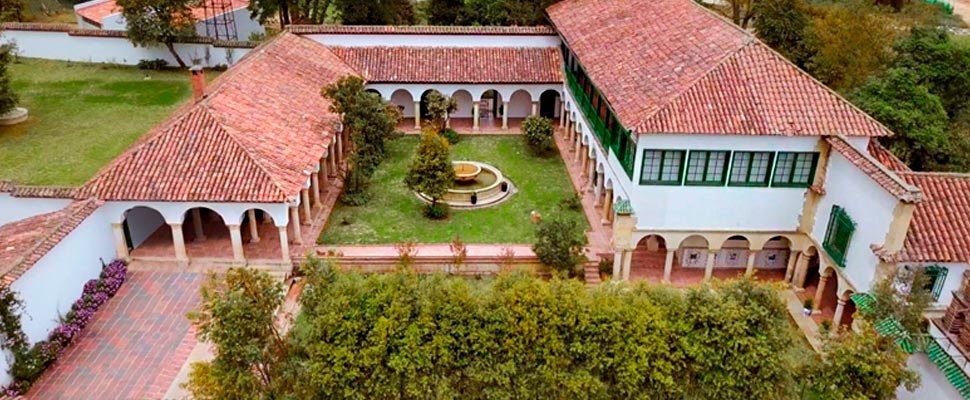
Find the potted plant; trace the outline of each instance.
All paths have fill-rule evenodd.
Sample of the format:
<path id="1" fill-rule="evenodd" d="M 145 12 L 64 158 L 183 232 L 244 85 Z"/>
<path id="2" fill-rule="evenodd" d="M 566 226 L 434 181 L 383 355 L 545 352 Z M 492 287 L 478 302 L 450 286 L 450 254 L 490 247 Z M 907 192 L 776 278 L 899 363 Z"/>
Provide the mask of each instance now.
<path id="1" fill-rule="evenodd" d="M 802 313 L 806 316 L 810 316 L 812 314 L 813 304 L 814 306 L 813 298 L 809 297 L 804 300 Z"/>

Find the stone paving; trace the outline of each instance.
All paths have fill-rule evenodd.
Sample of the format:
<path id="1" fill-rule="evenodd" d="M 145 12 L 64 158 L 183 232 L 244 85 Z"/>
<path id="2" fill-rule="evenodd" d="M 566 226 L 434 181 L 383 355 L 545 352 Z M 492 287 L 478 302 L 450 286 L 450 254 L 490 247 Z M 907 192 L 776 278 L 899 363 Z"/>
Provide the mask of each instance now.
<path id="1" fill-rule="evenodd" d="M 195 345 L 195 333 L 184 315 L 198 303 L 198 289 L 205 276 L 198 274 L 133 271 L 117 295 L 100 310 L 78 339 L 67 349 L 58 362 L 45 373 L 28 394 L 29 399 L 155 399 L 162 398 Z"/>
<path id="2" fill-rule="evenodd" d="M 588 241 L 587 250 L 587 257 L 594 262 L 598 261 L 602 255 L 612 254 L 612 226 L 602 222 L 605 215 L 601 207 L 596 207 L 593 193 L 587 189 L 590 183 L 590 177 L 582 177 L 582 160 L 574 161 L 575 153 L 574 146 L 570 146 L 566 141 L 564 130 L 557 128 L 555 136 L 556 144 L 565 165 L 572 184 L 581 197 L 584 211 L 590 226 L 590 230 L 587 234 Z"/>

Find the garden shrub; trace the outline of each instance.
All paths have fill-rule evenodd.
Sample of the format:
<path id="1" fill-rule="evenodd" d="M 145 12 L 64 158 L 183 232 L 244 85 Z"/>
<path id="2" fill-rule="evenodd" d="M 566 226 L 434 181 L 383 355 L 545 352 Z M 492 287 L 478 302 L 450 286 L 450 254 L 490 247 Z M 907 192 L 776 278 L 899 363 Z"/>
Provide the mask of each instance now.
<path id="1" fill-rule="evenodd" d="M 576 266 L 584 260 L 583 249 L 587 242 L 583 229 L 575 220 L 560 218 L 539 222 L 536 228 L 536 240 L 532 248 L 541 263 L 557 272 L 572 275 L 577 273 Z"/>
<path id="2" fill-rule="evenodd" d="M 460 140 L 459 134 L 454 130 L 450 128 L 446 128 L 440 132 L 443 137 L 447 139 L 450 144 L 453 145 L 457 144 Z"/>
<path id="3" fill-rule="evenodd" d="M 522 126 L 523 136 L 529 148 L 536 154 L 544 154 L 549 152 L 554 149 L 554 129 L 551 121 L 545 118 L 536 116 L 529 116 L 523 122 Z"/>
<path id="4" fill-rule="evenodd" d="M 581 199 L 577 194 L 572 196 L 561 199 L 558 205 L 561 210 L 576 211 L 582 211 L 583 207 Z"/>
<path id="5" fill-rule="evenodd" d="M 611 255 L 611 257 L 606 257 L 602 258 L 598 264 L 598 269 L 599 273 L 608 276 L 612 276 L 613 270 L 614 259 Z"/>
<path id="6" fill-rule="evenodd" d="M 15 396 L 27 392 L 32 385 L 82 331 L 89 323 L 98 309 L 117 293 L 127 277 L 127 267 L 124 261 L 116 260 L 104 266 L 98 279 L 92 279 L 85 283 L 81 296 L 71 307 L 70 311 L 62 317 L 61 325 L 50 332 L 47 340 L 39 341 L 29 348 L 14 349 L 14 362 L 9 372 L 15 381 L 4 390 L 7 395 Z"/>
<path id="7" fill-rule="evenodd" d="M 450 208 L 448 204 L 442 203 L 432 205 L 425 205 L 423 209 L 423 215 L 428 218 L 437 220 L 446 219 L 450 213 Z"/>
<path id="8" fill-rule="evenodd" d="M 9 44 L 0 46 L 0 114 L 6 113 L 14 109 L 19 101 L 19 97 L 12 89 L 8 68 L 14 57 L 14 46 Z"/>
<path id="9" fill-rule="evenodd" d="M 370 183 L 370 176 L 360 169 L 351 169 L 345 174 L 344 181 L 344 191 L 340 198 L 342 203 L 352 206 L 360 206 L 365 204 L 370 200 L 371 196 L 369 191 Z"/>
<path id="10" fill-rule="evenodd" d="M 137 64 L 137 68 L 143 70 L 153 70 L 157 71 L 162 70 L 168 67 L 168 64 L 166 60 L 158 58 L 159 59 L 145 59 L 139 60 Z"/>

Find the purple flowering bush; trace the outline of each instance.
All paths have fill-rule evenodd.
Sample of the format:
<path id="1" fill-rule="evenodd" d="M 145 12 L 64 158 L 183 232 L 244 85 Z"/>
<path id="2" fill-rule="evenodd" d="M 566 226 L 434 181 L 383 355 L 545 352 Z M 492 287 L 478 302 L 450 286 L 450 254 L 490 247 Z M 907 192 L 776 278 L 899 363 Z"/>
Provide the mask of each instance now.
<path id="1" fill-rule="evenodd" d="M 53 364 L 56 360 L 93 318 L 96 311 L 118 292 L 127 277 L 127 264 L 122 260 L 115 260 L 104 266 L 98 279 L 92 279 L 85 283 L 81 296 L 72 306 L 70 310 L 61 320 L 61 325 L 51 331 L 47 340 L 38 342 L 28 349 L 14 349 L 14 363 L 10 371 L 15 381 L 4 390 L 5 395 L 16 396 L 27 392 L 31 386 L 49 366 Z"/>

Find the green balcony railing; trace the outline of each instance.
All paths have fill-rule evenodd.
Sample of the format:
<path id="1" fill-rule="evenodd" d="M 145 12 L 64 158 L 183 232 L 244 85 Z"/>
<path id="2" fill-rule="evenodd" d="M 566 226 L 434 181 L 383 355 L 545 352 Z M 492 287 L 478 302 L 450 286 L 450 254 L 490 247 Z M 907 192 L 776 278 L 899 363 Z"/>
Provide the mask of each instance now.
<path id="1" fill-rule="evenodd" d="M 607 124 L 601 117 L 598 111 L 593 107 L 591 99 L 586 94 L 575 75 L 570 70 L 566 68 L 567 83 L 583 114 L 590 125 L 595 136 L 604 149 L 611 152 L 616 156 L 628 177 L 632 179 L 635 160 L 635 144 L 630 138 L 630 133 L 621 128 L 618 132 L 614 132 L 607 128 Z"/>

